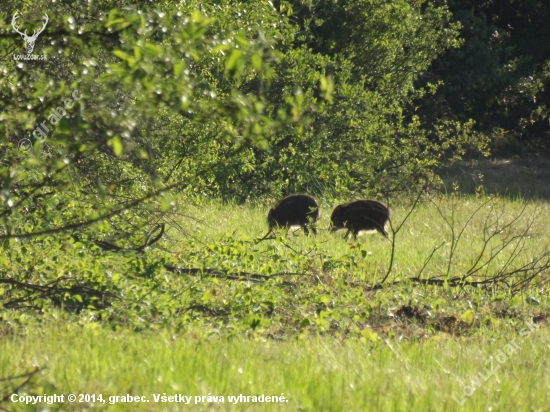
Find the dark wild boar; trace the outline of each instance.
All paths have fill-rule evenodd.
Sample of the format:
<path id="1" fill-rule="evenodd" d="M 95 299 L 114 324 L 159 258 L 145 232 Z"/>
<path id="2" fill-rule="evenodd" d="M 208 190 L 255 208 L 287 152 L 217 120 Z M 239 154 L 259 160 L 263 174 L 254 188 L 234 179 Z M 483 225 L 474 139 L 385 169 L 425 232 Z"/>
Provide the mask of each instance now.
<path id="1" fill-rule="evenodd" d="M 332 227 L 330 231 L 334 232 L 340 229 L 348 229 L 344 237 L 347 237 L 352 232 L 355 240 L 360 231 L 369 230 L 376 230 L 388 239 L 388 234 L 386 230 L 386 226 L 389 222 L 390 214 L 389 209 L 383 204 L 377 201 L 371 200 L 358 200 L 346 204 L 338 205 L 333 211 L 331 218 Z"/>
<path id="2" fill-rule="evenodd" d="M 320 213 L 319 204 L 314 198 L 308 195 L 298 194 L 293 194 L 283 198 L 274 208 L 270 209 L 267 217 L 269 228 L 268 235 L 275 227 L 284 227 L 288 228 L 292 226 L 301 226 L 306 234 L 309 234 L 309 227 L 315 235 L 317 230 L 312 224 L 318 220 Z"/>

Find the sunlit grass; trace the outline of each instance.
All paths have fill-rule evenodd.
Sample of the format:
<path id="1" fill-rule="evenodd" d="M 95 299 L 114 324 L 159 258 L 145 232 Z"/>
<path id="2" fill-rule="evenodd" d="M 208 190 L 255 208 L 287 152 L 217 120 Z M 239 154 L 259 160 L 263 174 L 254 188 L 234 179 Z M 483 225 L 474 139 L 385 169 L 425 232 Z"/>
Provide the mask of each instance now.
<path id="1" fill-rule="evenodd" d="M 397 341 L 380 342 L 340 341 L 328 338 L 317 338 L 280 342 L 236 339 L 228 340 L 208 340 L 194 339 L 189 335 L 115 332 L 59 326 L 0 341 L 0 377 L 14 375 L 39 367 L 46 368 L 35 377 L 28 391 L 22 390 L 19 394 L 102 394 L 108 406 L 110 396 L 145 395 L 151 402 L 111 405 L 110 410 L 287 410 L 328 411 L 354 410 L 399 411 L 481 411 L 494 410 L 539 411 L 546 410 L 550 397 L 546 361 L 550 337 L 546 331 L 533 331 L 502 364 L 494 360 L 495 367 L 499 365 L 498 371 L 480 384 L 469 397 L 464 394 L 470 392 L 471 380 L 484 369 L 490 356 L 495 357 L 514 337 L 519 343 L 518 334 L 459 340 L 441 334 L 429 341 L 401 343 Z M 178 403 L 154 403 L 153 394 L 205 396 L 224 396 L 225 403 L 192 402 L 189 409 Z M 228 403 L 228 395 L 285 395 L 288 403 L 283 404 Z M 85 404 L 67 404 L 68 409 L 81 410 Z M 7 403 L 8 409 L 23 410 L 18 404 Z M 1 387 L 9 393 L 9 386 L 5 384 Z M 453 398 L 464 402 L 462 407 Z"/>
<path id="2" fill-rule="evenodd" d="M 525 233 L 525 253 L 514 259 L 518 265 L 527 262 L 532 256 L 526 251 L 530 249 L 535 253 L 550 242 L 544 229 L 550 224 L 550 208 L 546 202 L 534 201 L 527 204 L 519 200 L 493 200 L 487 197 L 463 196 L 446 196 L 419 203 L 396 236 L 395 260 L 392 270 L 392 279 L 401 279 L 418 274 L 435 247 L 439 248 L 422 272 L 424 276 L 447 274 L 451 277 L 463 275 L 473 266 L 479 255 L 484 255 L 477 267 L 486 260 L 492 248 L 498 247 L 502 242 L 502 236 L 496 236 L 485 246 L 485 239 L 495 231 L 497 220 L 500 228 L 513 221 L 511 231 L 517 235 L 531 226 Z M 319 235 L 306 237 L 301 229 L 290 229 L 287 247 L 268 239 L 255 248 L 261 252 L 274 247 L 281 256 L 295 255 L 297 251 L 309 255 L 311 266 L 319 263 L 314 257 L 319 255 L 330 256 L 338 259 L 345 256 L 356 256 L 357 268 L 351 272 L 360 279 L 376 283 L 382 278 L 388 268 L 391 243 L 376 233 L 367 233 L 358 237 L 357 241 L 342 238 L 345 232 L 329 233 L 330 215 L 337 202 L 326 202 L 321 199 L 321 218 L 318 224 Z M 266 217 L 270 204 L 252 204 L 244 206 L 216 203 L 200 207 L 186 206 L 185 212 L 200 220 L 196 221 L 183 220 L 183 225 L 190 236 L 204 244 L 218 241 L 228 234 L 236 238 L 252 241 L 261 238 L 267 231 Z M 507 262 L 515 243 L 511 243 L 487 266 L 483 266 L 483 273 L 494 273 Z M 396 229 L 410 210 L 412 204 L 401 202 L 390 206 L 393 225 Z M 456 248 L 449 265 L 451 243 L 454 229 Z"/>
<path id="3" fill-rule="evenodd" d="M 465 274 L 482 254 L 482 262 L 501 246 L 502 235 L 497 233 L 483 251 L 484 239 L 495 233 L 497 215 L 500 228 L 518 217 L 509 230 L 525 243 L 514 264 L 520 266 L 547 247 L 550 212 L 547 203 L 504 200 L 459 195 L 433 198 L 419 204 L 396 236 L 396 255 L 391 276 L 382 290 L 371 290 L 388 272 L 391 242 L 377 234 L 364 234 L 354 241 L 328 231 L 330 213 L 337 202 L 321 201 L 322 211 L 318 236 L 305 236 L 302 231 L 278 232 L 277 238 L 256 243 L 267 231 L 266 214 L 271 204 L 234 205 L 215 202 L 194 207 L 182 201 L 177 209 L 183 216 L 176 217 L 181 230 L 170 229 L 159 246 L 146 252 L 153 263 L 169 250 L 173 263 L 180 267 L 218 268 L 229 273 L 245 272 L 267 276 L 289 271 L 295 274 L 258 282 L 177 274 L 162 270 L 150 279 L 119 275 L 117 287 L 130 296 L 99 314 L 85 311 L 71 315 L 57 308 L 45 313 L 4 312 L 0 345 L 0 379 L 43 368 L 19 394 L 102 393 L 109 410 L 184 410 L 182 404 L 154 403 L 153 394 L 205 396 L 225 396 L 225 403 L 192 403 L 191 410 L 316 410 L 475 411 L 501 410 L 546 411 L 549 399 L 547 358 L 549 303 L 545 285 L 546 271 L 526 290 L 513 296 L 505 284 L 480 288 L 414 284 L 405 280 L 413 276 L 446 278 Z M 478 372 L 485 374 L 486 361 L 514 339 L 518 342 L 526 321 L 538 327 L 494 374 L 469 393 Z M 228 395 L 283 395 L 290 401 L 284 404 L 228 404 Z M 508 245 L 494 258 L 483 278 L 504 269 L 515 247 Z M 410 202 L 390 204 L 394 229 L 410 211 Z M 109 405 L 110 396 L 145 395 L 151 402 Z M 1 394 L 11 393 L 23 380 L 0 382 Z M 453 221 L 456 250 L 449 266 Z M 85 405 L 64 405 L 70 410 L 81 410 Z M 8 401 L 8 409 L 24 408 Z M 120 255 L 110 254 L 103 259 L 116 259 Z M 439 246 L 427 265 L 426 259 Z"/>

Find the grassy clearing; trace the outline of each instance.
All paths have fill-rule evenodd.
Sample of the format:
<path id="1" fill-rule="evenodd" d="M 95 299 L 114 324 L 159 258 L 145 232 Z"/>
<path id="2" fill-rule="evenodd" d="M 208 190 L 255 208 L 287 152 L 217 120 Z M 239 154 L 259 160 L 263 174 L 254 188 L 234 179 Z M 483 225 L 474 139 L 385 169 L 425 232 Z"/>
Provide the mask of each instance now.
<path id="1" fill-rule="evenodd" d="M 439 330 L 459 334 L 469 334 L 486 329 L 514 327 L 518 321 L 544 321 L 548 315 L 549 300 L 546 291 L 549 271 L 543 270 L 529 288 L 514 294 L 507 286 L 525 274 L 510 277 L 505 284 L 476 287 L 453 287 L 413 284 L 406 280 L 413 277 L 449 279 L 471 273 L 469 280 L 483 281 L 498 273 L 511 272 L 532 262 L 548 248 L 548 239 L 544 228 L 550 223 L 550 210 L 545 202 L 524 202 L 469 196 L 441 197 L 419 205 L 396 237 L 396 250 L 392 273 L 384 290 L 373 291 L 372 286 L 381 281 L 388 271 L 391 243 L 377 234 L 360 236 L 357 241 L 344 240 L 341 233 L 334 235 L 323 229 L 317 237 L 305 237 L 301 231 L 256 245 L 251 240 L 260 237 L 266 232 L 265 215 L 268 205 L 247 206 L 211 205 L 189 212 L 209 225 L 194 224 L 186 227 L 191 236 L 202 241 L 182 244 L 181 255 L 192 255 L 202 248 L 225 243 L 231 247 L 226 234 L 231 231 L 231 239 L 246 239 L 248 250 L 253 250 L 253 259 L 239 259 L 239 270 L 267 274 L 294 272 L 302 275 L 284 277 L 298 286 L 288 291 L 275 284 L 266 292 L 277 301 L 264 312 L 273 312 L 270 321 L 260 323 L 267 335 L 283 337 L 288 334 L 303 333 L 313 324 L 314 330 L 339 335 L 359 333 L 367 327 L 384 336 L 413 337 L 427 336 Z M 392 207 L 392 218 L 396 227 L 410 210 L 407 204 L 397 204 Z M 227 286 L 213 288 L 220 302 L 233 300 Z M 327 229 L 333 204 L 322 204 L 324 210 L 319 227 Z M 226 254 L 214 247 L 209 257 Z M 224 262 L 211 261 L 210 266 L 224 267 Z M 263 287 L 255 287 L 259 297 Z"/>
<path id="2" fill-rule="evenodd" d="M 434 248 L 444 242 L 423 273 L 448 272 L 449 252 L 452 236 L 451 229 L 445 220 L 454 220 L 455 238 L 464 227 L 449 273 L 450 276 L 460 274 L 470 268 L 484 244 L 483 235 L 496 228 L 495 224 L 498 219 L 501 226 L 520 215 L 525 204 L 518 200 L 491 200 L 487 197 L 458 196 L 439 198 L 420 204 L 413 212 L 397 237 L 394 273 L 397 279 L 418 273 Z M 251 240 L 259 238 L 267 232 L 266 215 L 270 204 L 239 206 L 216 203 L 201 207 L 188 207 L 184 213 L 197 217 L 199 221 L 183 222 L 184 232 L 197 241 L 191 243 L 193 248 L 198 244 L 206 245 L 221 241 L 230 233 L 235 238 L 251 241 L 251 249 L 259 252 L 259 258 L 270 250 L 275 250 L 282 259 L 298 254 L 307 254 L 311 265 L 315 266 L 317 257 L 323 255 L 338 259 L 346 256 L 355 257 L 360 279 L 372 282 L 380 281 L 379 276 L 386 273 L 389 260 L 390 242 L 377 234 L 364 234 L 356 241 L 343 239 L 344 231 L 333 234 L 328 231 L 331 211 L 338 202 L 321 202 L 322 211 L 319 225 L 319 236 L 304 237 L 302 230 L 290 230 L 288 239 L 284 239 L 286 246 L 279 242 L 268 241 L 256 247 Z M 529 246 L 547 244 L 545 227 L 550 223 L 550 209 L 547 203 L 542 201 L 528 203 L 520 219 L 513 224 L 516 233 L 527 227 L 534 217 L 535 221 L 529 233 Z M 397 227 L 410 210 L 410 204 L 396 204 L 391 206 L 392 220 Z M 510 256 L 505 251 L 495 265 L 504 261 Z M 496 238 L 490 246 L 495 246 L 501 238 Z M 292 269 L 281 264 L 279 270 Z M 190 243 L 180 238 L 176 242 Z M 245 270 L 252 270 L 258 266 L 250 266 Z M 190 249 L 182 246 L 183 251 Z"/>
<path id="3" fill-rule="evenodd" d="M 101 308 L 93 300 L 88 308 L 78 311 L 64 305 L 5 307 L 0 314 L 0 379 L 46 367 L 19 390 L 19 394 L 102 393 L 105 398 L 116 395 L 146 395 L 152 402 L 98 406 L 118 410 L 182 410 L 181 404 L 153 403 L 152 394 L 231 395 L 285 394 L 290 402 L 284 405 L 211 403 L 205 402 L 191 408 L 214 410 L 436 410 L 547 410 L 549 371 L 544 361 L 549 342 L 548 258 L 536 259 L 550 249 L 546 229 L 550 224 L 550 209 L 545 201 L 523 201 L 454 194 L 434 197 L 419 204 L 396 237 L 394 268 L 383 289 L 372 288 L 387 274 L 392 243 L 377 234 L 365 234 L 355 241 L 342 239 L 344 232 L 332 234 L 327 230 L 332 209 L 337 202 L 323 201 L 319 235 L 307 237 L 301 231 L 277 234 L 277 238 L 256 243 L 267 231 L 266 216 L 270 204 L 229 205 L 213 202 L 199 207 L 182 204 L 166 237 L 143 255 L 106 252 L 85 242 L 61 244 L 64 254 L 54 267 L 64 269 L 59 275 L 74 274 L 109 289 L 115 295 Z M 526 321 L 537 329 L 513 351 L 495 374 L 477 384 L 488 358 L 520 338 Z M 30 254 L 35 272 L 43 277 L 21 279 L 32 283 L 48 282 L 52 256 L 59 256 L 59 244 L 42 243 L 39 259 Z M 413 277 L 448 280 L 469 273 L 468 280 L 482 281 L 509 271 L 505 283 L 471 286 L 429 285 L 407 280 Z M 10 256 L 0 256 L 0 268 L 8 274 L 26 263 L 13 249 Z M 513 288 L 535 261 L 542 269 L 524 289 Z M 410 210 L 408 202 L 391 204 L 393 222 L 396 227 Z M 203 271 L 191 275 L 167 271 L 160 262 L 184 268 L 215 269 L 214 273 Z M 0 381 L 0 395 L 12 393 L 22 380 Z M 17 298 L 9 288 L 0 297 L 5 305 Z M 477 388 L 461 408 L 453 397 L 463 400 L 473 384 Z M 9 408 L 21 408 L 20 404 L 2 403 Z M 81 410 L 85 405 L 66 407 Z"/>
<path id="4" fill-rule="evenodd" d="M 32 390 L 20 390 L 20 394 L 102 394 L 107 403 L 98 406 L 112 410 L 185 410 L 180 403 L 154 403 L 153 394 L 205 396 L 209 394 L 224 397 L 225 403 L 192 402 L 191 410 L 276 410 L 331 411 L 350 410 L 411 411 L 482 411 L 493 410 L 546 411 L 550 397 L 547 359 L 550 336 L 546 330 L 537 330 L 521 339 L 517 334 L 489 334 L 484 337 L 454 339 L 442 334 L 431 340 L 408 342 L 391 341 L 374 343 L 318 338 L 280 342 L 236 339 L 228 340 L 208 340 L 192 339 L 187 335 L 115 332 L 73 326 L 47 328 L 0 341 L 0 368 L 3 374 L 14 375 L 38 366 L 48 368 L 33 378 Z M 520 348 L 500 364 L 494 359 L 494 367 L 501 366 L 494 375 L 476 385 L 471 382 L 484 368 L 489 357 L 496 357 L 515 338 Z M 228 403 L 228 395 L 282 395 L 289 401 L 283 404 Z M 109 405 L 109 396 L 126 395 L 146 395 L 151 402 Z M 81 410 L 85 404 L 74 404 L 67 409 Z M 9 409 L 25 410 L 18 405 L 10 402 Z M 469 392 L 472 385 L 477 389 L 469 398 L 463 394 Z M 460 407 L 453 397 L 464 403 Z M 9 391 L 8 384 L 3 389 Z"/>

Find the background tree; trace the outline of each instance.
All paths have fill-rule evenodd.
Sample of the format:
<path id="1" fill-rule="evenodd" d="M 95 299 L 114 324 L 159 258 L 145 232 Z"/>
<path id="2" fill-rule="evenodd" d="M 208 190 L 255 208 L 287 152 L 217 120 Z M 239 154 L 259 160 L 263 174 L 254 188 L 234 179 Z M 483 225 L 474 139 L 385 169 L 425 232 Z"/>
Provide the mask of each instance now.
<path id="1" fill-rule="evenodd" d="M 462 28 L 460 36 L 464 42 L 461 48 L 449 48 L 423 75 L 423 82 L 441 82 L 442 85 L 432 99 L 423 99 L 422 104 L 422 116 L 425 120 L 440 118 L 475 119 L 476 129 L 491 137 L 493 149 L 498 149 L 496 154 L 547 152 L 550 147 L 548 138 L 550 129 L 548 104 L 550 97 L 548 88 L 550 77 L 550 28 L 547 23 L 550 16 L 550 3 L 541 0 L 511 1 L 502 0 L 481 2 L 465 0 L 449 1 L 449 8 L 453 15 L 453 21 L 459 22 Z"/>

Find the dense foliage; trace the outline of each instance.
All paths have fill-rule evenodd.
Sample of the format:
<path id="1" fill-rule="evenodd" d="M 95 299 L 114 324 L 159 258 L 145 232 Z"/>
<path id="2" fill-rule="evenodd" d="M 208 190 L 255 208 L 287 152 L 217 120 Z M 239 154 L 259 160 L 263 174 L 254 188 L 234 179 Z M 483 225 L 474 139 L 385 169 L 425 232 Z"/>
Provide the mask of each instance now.
<path id="1" fill-rule="evenodd" d="M 156 288 L 154 279 L 174 262 L 167 258 L 137 259 L 134 253 L 111 262 L 93 245 L 103 240 L 130 248 L 142 245 L 152 227 L 160 222 L 177 227 L 175 200 L 198 204 L 208 197 L 255 199 L 302 191 L 329 197 L 375 197 L 386 201 L 415 191 L 431 180 L 435 166 L 462 158 L 466 153 L 486 153 L 489 141 L 466 112 L 459 115 L 444 106 L 427 116 L 429 102 L 436 102 L 445 91 L 439 81 L 426 81 L 426 73 L 464 45 L 460 24 L 445 2 L 361 0 L 344 1 L 218 2 L 187 1 L 129 5 L 119 1 L 49 3 L 45 0 L 32 3 L 3 2 L 0 23 L 0 44 L 4 53 L 0 65 L 0 234 L 2 253 L 0 279 L 10 292 L 5 295 L 11 306 L 41 309 L 60 304 L 69 307 L 102 307 L 116 294 L 135 293 L 136 302 L 147 301 L 139 295 Z M 46 58 L 22 59 L 25 43 L 18 32 L 39 32 L 33 53 Z M 146 283 L 126 288 L 118 272 L 143 277 Z M 66 263 L 60 251 L 81 257 Z"/>
<path id="2" fill-rule="evenodd" d="M 550 75 L 550 2 L 543 0 L 504 0 L 488 1 L 454 0 L 449 2 L 449 8 L 453 14 L 453 21 L 459 22 L 462 28 L 460 37 L 463 41 L 461 47 L 447 49 L 444 55 L 434 61 L 432 65 L 423 75 L 424 81 L 441 82 L 441 86 L 433 98 L 423 101 L 423 118 L 428 119 L 447 117 L 465 120 L 474 119 L 478 130 L 490 136 L 495 154 L 503 155 L 531 153 L 535 151 L 548 153 L 550 146 L 550 95 L 549 91 Z"/>

